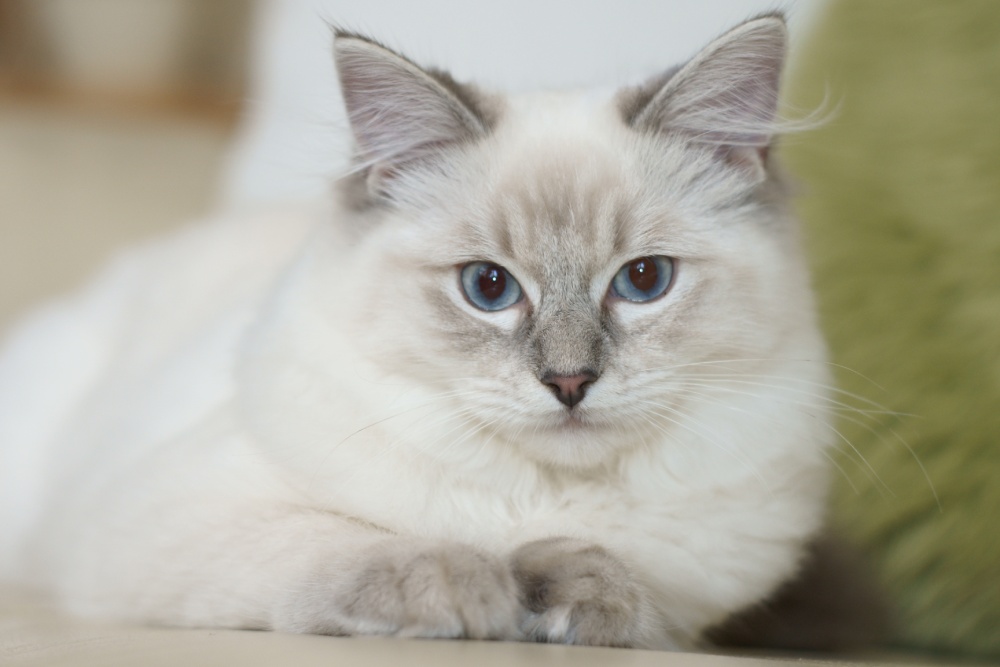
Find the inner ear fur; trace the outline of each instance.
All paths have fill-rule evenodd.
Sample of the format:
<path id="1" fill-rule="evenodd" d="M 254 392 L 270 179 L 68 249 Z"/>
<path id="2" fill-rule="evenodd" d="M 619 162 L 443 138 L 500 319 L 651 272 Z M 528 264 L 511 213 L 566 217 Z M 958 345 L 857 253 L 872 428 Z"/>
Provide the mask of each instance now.
<path id="1" fill-rule="evenodd" d="M 671 69 L 641 86 L 623 91 L 619 97 L 619 108 L 625 123 L 637 130 L 679 134 L 693 142 L 714 146 L 720 159 L 735 165 L 761 166 L 766 160 L 768 150 L 776 131 L 776 118 L 781 75 L 787 51 L 787 31 L 784 18 L 779 14 L 768 14 L 745 22 L 716 39 L 685 64 Z"/>
<path id="2" fill-rule="evenodd" d="M 356 161 L 368 172 L 372 187 L 377 189 L 396 176 L 408 163 L 431 156 L 449 145 L 482 137 L 489 132 L 495 122 L 495 116 L 484 102 L 484 96 L 470 86 L 459 84 L 447 72 L 422 68 L 409 59 L 370 38 L 344 30 L 336 30 L 334 42 L 336 65 L 345 106 L 356 145 Z"/>

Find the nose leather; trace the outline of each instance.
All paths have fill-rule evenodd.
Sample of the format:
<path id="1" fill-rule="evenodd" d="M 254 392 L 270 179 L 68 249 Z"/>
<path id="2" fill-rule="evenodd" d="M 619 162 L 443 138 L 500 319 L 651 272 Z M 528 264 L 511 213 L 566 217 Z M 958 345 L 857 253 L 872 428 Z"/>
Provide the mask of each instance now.
<path id="1" fill-rule="evenodd" d="M 586 393 L 587 388 L 596 381 L 598 376 L 590 370 L 584 370 L 570 375 L 560 375 L 552 373 L 545 374 L 541 379 L 542 383 L 550 387 L 558 400 L 570 409 L 582 401 Z"/>

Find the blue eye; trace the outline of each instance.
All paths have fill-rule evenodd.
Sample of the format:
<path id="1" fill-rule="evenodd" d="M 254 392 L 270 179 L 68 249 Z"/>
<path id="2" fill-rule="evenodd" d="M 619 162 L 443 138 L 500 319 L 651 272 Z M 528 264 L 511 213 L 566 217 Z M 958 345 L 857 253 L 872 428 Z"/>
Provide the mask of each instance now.
<path id="1" fill-rule="evenodd" d="M 522 296 L 522 291 L 519 284 L 507 270 L 496 264 L 480 261 L 465 265 L 461 270 L 461 283 L 466 296 L 471 304 L 482 310 L 489 311 L 498 311 L 506 308 L 520 301 Z"/>
<path id="2" fill-rule="evenodd" d="M 617 296 L 633 302 L 648 302 L 662 295 L 667 291 L 671 284 L 674 272 L 674 260 L 668 257 L 660 256 L 650 256 L 635 259 L 622 267 L 612 280 L 612 290 Z"/>

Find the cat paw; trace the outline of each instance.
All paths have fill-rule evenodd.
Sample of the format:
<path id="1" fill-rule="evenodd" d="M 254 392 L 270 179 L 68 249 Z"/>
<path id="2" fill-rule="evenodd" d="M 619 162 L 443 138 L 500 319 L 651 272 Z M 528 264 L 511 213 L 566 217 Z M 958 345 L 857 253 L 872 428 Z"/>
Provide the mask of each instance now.
<path id="1" fill-rule="evenodd" d="M 570 538 L 550 538 L 529 543 L 516 550 L 512 556 L 512 569 L 520 590 L 521 600 L 528 613 L 520 626 L 526 638 L 542 642 L 625 647 L 638 646 L 644 633 L 646 606 L 643 595 L 622 561 L 601 546 Z"/>
<path id="2" fill-rule="evenodd" d="M 518 622 L 523 614 L 518 598 L 518 590 L 508 564 L 463 544 L 432 544 L 394 541 L 380 545 L 366 553 L 366 563 L 338 590 L 339 614 L 349 634 L 371 634 L 434 638 L 519 639 L 521 635 Z"/>

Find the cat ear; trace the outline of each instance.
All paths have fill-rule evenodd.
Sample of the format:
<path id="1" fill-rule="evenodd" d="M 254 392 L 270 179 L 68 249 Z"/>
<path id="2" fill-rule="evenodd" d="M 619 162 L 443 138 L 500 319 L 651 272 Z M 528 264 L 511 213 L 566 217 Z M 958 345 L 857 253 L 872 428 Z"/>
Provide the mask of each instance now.
<path id="1" fill-rule="evenodd" d="M 389 179 L 408 162 L 432 154 L 443 146 L 484 135 L 488 128 L 484 116 L 474 108 L 471 94 L 453 81 L 447 74 L 426 71 L 404 57 L 369 39 L 352 33 L 336 31 L 334 50 L 342 94 L 357 147 L 359 163 L 370 169 L 368 182 Z"/>
<path id="2" fill-rule="evenodd" d="M 626 98 L 622 110 L 628 123 L 636 129 L 680 133 L 699 143 L 717 146 L 719 156 L 729 163 L 751 168 L 761 176 L 768 149 L 775 131 L 780 78 L 787 47 L 786 25 L 782 16 L 775 14 L 752 19 L 734 28 L 711 43 L 686 64 L 661 76 L 658 80 Z"/>

